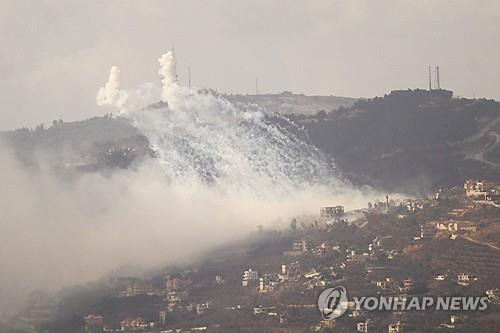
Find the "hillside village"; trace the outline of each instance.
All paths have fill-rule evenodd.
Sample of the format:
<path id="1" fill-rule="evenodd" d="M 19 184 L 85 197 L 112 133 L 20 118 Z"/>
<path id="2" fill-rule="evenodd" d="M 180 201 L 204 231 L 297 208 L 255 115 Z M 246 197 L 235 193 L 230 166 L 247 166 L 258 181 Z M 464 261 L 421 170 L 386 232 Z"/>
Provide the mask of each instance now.
<path id="1" fill-rule="evenodd" d="M 110 276 L 101 281 L 53 295 L 40 291 L 32 293 L 24 309 L 9 322 L 20 330 L 48 329 L 52 332 L 66 332 L 69 328 L 87 333 L 108 332 L 142 332 L 146 333 L 187 332 L 408 332 L 416 331 L 439 332 L 472 332 L 479 328 L 491 332 L 499 327 L 500 289 L 498 278 L 500 271 L 500 185 L 483 181 L 467 180 L 462 187 L 440 188 L 434 193 L 420 199 L 394 199 L 388 196 L 376 202 L 370 202 L 365 209 L 352 212 L 344 211 L 342 206 L 318 207 L 318 215 L 310 218 L 295 218 L 280 229 L 260 229 L 247 239 L 216 249 L 197 264 L 169 267 L 142 277 Z M 322 320 L 315 303 L 319 292 L 327 286 L 344 285 L 350 296 L 385 295 L 461 295 L 488 296 L 489 310 L 477 312 L 359 311 L 350 306 L 346 314 L 334 321 Z"/>

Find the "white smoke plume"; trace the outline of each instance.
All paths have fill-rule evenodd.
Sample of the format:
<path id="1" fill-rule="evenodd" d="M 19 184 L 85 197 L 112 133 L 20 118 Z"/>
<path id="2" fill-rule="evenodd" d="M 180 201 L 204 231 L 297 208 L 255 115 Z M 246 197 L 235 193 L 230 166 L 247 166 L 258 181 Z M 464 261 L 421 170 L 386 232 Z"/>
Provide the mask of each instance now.
<path id="1" fill-rule="evenodd" d="M 121 115 L 127 119 L 147 137 L 151 147 L 155 151 L 158 163 L 163 169 L 165 177 L 173 184 L 203 184 L 212 186 L 224 193 L 249 193 L 253 195 L 273 196 L 293 193 L 299 191 L 309 191 L 313 188 L 324 193 L 336 194 L 360 192 L 337 176 L 331 161 L 305 140 L 305 134 L 291 122 L 284 118 L 253 106 L 231 104 L 227 100 L 209 93 L 204 93 L 179 85 L 177 80 L 176 61 L 173 52 L 169 51 L 159 58 L 161 83 L 161 102 L 151 107 L 147 106 L 148 101 L 134 102 L 141 107 L 122 106 Z M 143 93 L 140 89 L 132 93 L 139 101 Z"/>
<path id="2" fill-rule="evenodd" d="M 110 70 L 108 81 L 104 86 L 99 89 L 96 99 L 97 105 L 109 105 L 114 106 L 120 109 L 124 106 L 128 99 L 129 95 L 127 92 L 120 90 L 120 71 L 117 66 L 113 66 Z"/>
<path id="3" fill-rule="evenodd" d="M 171 93 L 170 91 L 177 86 L 177 77 L 176 62 L 174 56 L 173 51 L 171 50 L 162 55 L 158 60 L 160 67 L 158 72 L 161 77 L 162 87 L 162 101 L 167 102 L 168 97 Z"/>
<path id="4" fill-rule="evenodd" d="M 120 69 L 114 65 L 110 70 L 108 81 L 105 85 L 98 90 L 96 97 L 96 102 L 98 106 L 107 105 L 115 107 L 121 112 L 126 112 L 129 110 L 139 110 L 159 100 L 160 93 L 160 89 L 151 83 L 143 83 L 138 89 L 132 90 L 128 90 L 120 89 L 121 86 L 120 81 Z"/>

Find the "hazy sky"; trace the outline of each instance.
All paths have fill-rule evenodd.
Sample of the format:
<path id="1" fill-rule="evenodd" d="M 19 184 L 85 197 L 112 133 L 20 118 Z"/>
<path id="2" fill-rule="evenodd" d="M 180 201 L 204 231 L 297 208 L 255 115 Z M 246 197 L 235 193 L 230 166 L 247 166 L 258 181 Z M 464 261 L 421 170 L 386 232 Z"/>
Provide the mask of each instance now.
<path id="1" fill-rule="evenodd" d="M 287 90 L 309 94 L 327 94 L 370 97 L 384 94 L 392 89 L 427 87 L 427 65 L 440 65 L 442 87 L 454 90 L 458 95 L 471 96 L 474 89 L 477 95 L 500 99 L 500 1 L 332 1 L 259 1 L 200 1 L 188 0 L 138 1 L 0 0 L 0 130 L 44 122 L 48 124 L 53 119 L 78 120 L 110 111 L 95 106 L 96 91 L 107 79 L 109 69 L 113 64 L 121 67 L 123 88 L 133 87 L 144 81 L 159 82 L 157 58 L 174 44 L 178 60 L 180 81 L 187 82 L 187 65 L 191 66 L 193 86 L 207 87 L 226 92 L 253 93 L 257 76 L 261 92 L 279 92 Z"/>

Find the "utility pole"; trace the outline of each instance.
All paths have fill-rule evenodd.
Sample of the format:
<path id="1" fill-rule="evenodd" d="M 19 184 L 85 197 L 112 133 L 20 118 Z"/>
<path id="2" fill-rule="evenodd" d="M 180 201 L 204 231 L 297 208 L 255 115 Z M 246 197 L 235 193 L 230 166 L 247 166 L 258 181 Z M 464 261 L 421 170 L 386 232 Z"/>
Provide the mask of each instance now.
<path id="1" fill-rule="evenodd" d="M 440 71 L 439 66 L 436 67 L 437 84 L 437 88 L 438 90 L 442 89 L 440 87 Z"/>
<path id="2" fill-rule="evenodd" d="M 429 66 L 428 68 L 428 72 L 429 88 L 430 93 L 432 90 L 432 77 L 431 66 Z"/>
<path id="3" fill-rule="evenodd" d="M 188 65 L 188 87 L 191 88 L 191 74 L 190 65 Z"/>
<path id="4" fill-rule="evenodd" d="M 256 77 L 255 86 L 255 95 L 258 95 L 259 92 L 258 87 L 258 77 Z"/>
<path id="5" fill-rule="evenodd" d="M 175 63 L 175 51 L 174 44 L 172 44 L 171 49 L 172 56 L 174 60 L 174 65 Z M 175 74 L 175 81 L 178 82 L 178 74 L 176 69 Z"/>

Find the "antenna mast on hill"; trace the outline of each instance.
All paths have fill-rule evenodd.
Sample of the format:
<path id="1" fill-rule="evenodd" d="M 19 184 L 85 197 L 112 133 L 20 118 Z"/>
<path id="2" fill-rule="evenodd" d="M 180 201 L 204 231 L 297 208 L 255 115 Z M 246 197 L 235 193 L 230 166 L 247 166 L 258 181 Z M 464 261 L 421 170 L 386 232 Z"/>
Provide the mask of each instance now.
<path id="1" fill-rule="evenodd" d="M 437 88 L 438 90 L 442 89 L 440 87 L 440 70 L 438 65 L 436 68 L 436 76 L 437 84 Z"/>
<path id="2" fill-rule="evenodd" d="M 434 68 L 434 89 L 441 90 L 440 81 L 440 68 L 439 66 L 431 67 L 433 66 L 428 66 L 428 75 L 429 87 L 429 91 L 432 91 L 432 74 Z"/>
<path id="3" fill-rule="evenodd" d="M 256 77 L 255 86 L 255 95 L 258 95 L 259 92 L 258 87 L 258 77 Z"/>
<path id="4" fill-rule="evenodd" d="M 429 87 L 429 91 L 432 91 L 432 77 L 431 66 L 429 66 L 428 69 L 428 73 Z"/>
<path id="5" fill-rule="evenodd" d="M 191 88 L 191 75 L 190 64 L 188 67 L 188 87 Z"/>
<path id="6" fill-rule="evenodd" d="M 172 44 L 171 49 L 172 56 L 174 59 L 175 62 L 175 51 L 174 44 Z M 175 80 L 178 81 L 178 75 L 176 70 L 175 75 Z"/>
<path id="7" fill-rule="evenodd" d="M 433 68 L 434 76 L 434 88 L 435 90 L 438 89 L 438 82 L 437 75 L 438 77 L 437 71 L 437 67 L 435 67 Z"/>

